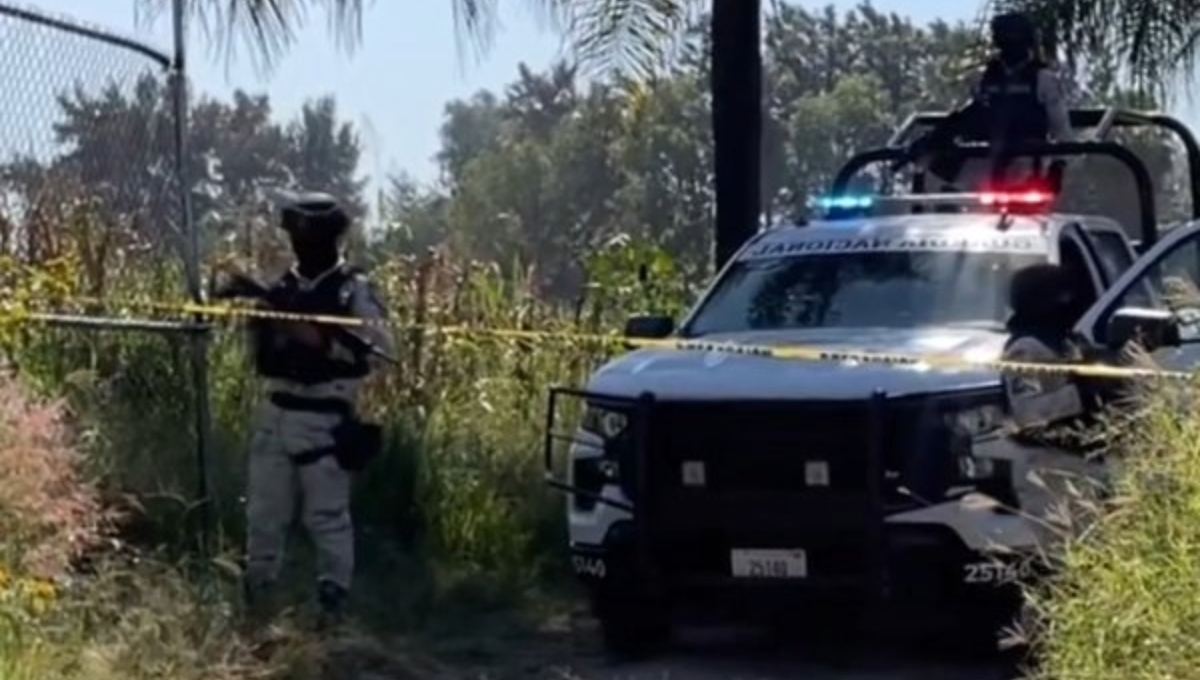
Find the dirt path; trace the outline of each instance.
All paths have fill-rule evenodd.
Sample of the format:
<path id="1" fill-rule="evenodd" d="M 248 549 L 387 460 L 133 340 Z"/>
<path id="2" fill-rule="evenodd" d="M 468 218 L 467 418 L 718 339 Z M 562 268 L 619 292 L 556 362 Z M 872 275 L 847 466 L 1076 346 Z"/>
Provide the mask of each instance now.
<path id="1" fill-rule="evenodd" d="M 477 666 L 467 676 L 481 680 L 567 680 L 1009 680 L 1018 674 L 997 659 L 953 659 L 953 650 L 938 650 L 935 645 L 885 645 L 875 640 L 801 653 L 794 644 L 772 640 L 761 632 L 730 629 L 694 629 L 681 631 L 671 652 L 647 660 L 616 662 L 603 655 L 598 638 L 592 631 L 577 630 L 555 644 L 519 645 L 503 663 Z"/>

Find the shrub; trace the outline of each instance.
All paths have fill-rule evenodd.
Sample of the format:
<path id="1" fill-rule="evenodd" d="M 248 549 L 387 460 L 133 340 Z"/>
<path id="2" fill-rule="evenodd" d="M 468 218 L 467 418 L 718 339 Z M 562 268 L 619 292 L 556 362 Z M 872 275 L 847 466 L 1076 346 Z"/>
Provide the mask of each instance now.
<path id="1" fill-rule="evenodd" d="M 5 541 L 0 556 L 0 677 L 9 680 L 149 680 L 167 677 L 173 680 L 304 680 L 328 677 L 328 667 L 347 668 L 348 648 L 354 650 L 354 665 L 398 669 L 396 677 L 411 677 L 424 661 L 410 656 L 397 657 L 354 637 L 320 642 L 297 627 L 295 619 L 285 618 L 266 637 L 250 637 L 239 630 L 228 585 L 192 578 L 197 572 L 151 551 L 127 547 L 115 539 L 116 521 L 129 513 L 112 511 L 84 470 L 85 457 L 79 446 L 91 439 L 68 419 L 63 402 L 40 399 L 12 376 L 0 377 L 0 522 Z"/>
<path id="2" fill-rule="evenodd" d="M 0 378 L 0 469 L 4 470 L 0 487 L 0 534 L 5 537 L 3 549 L 4 564 L 43 578 L 56 578 L 65 574 L 73 561 L 101 543 L 107 513 L 102 512 L 98 491 L 83 480 L 80 473 L 82 457 L 74 445 L 73 435 L 65 421 L 62 402 L 35 400 L 24 386 L 9 377 Z"/>
<path id="3" fill-rule="evenodd" d="M 1200 427 L 1194 385 L 1160 385 L 1146 393 L 1144 407 L 1137 418 L 1114 421 L 1108 425 L 1109 455 L 1114 463 L 1113 497 L 1098 507 L 1083 507 L 1094 519 L 1066 533 L 1058 577 L 1027 591 L 1031 617 L 1036 623 L 1030 633 L 1039 667 L 1030 672 L 1031 677 L 1059 680 L 1174 679 L 1194 676 L 1200 662 Z"/>

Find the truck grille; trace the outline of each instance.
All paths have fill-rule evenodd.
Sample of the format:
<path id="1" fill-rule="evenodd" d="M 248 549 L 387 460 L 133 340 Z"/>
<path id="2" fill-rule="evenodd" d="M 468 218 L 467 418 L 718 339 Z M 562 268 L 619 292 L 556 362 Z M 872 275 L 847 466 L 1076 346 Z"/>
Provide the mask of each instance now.
<path id="1" fill-rule="evenodd" d="M 793 492 L 808 489 L 818 493 L 825 487 L 811 486 L 805 474 L 813 474 L 812 465 L 824 463 L 830 471 L 829 487 L 841 494 L 868 492 L 871 481 L 867 473 L 874 462 L 884 475 L 881 487 L 888 505 L 909 503 L 910 495 L 898 492 L 901 486 L 922 497 L 943 492 L 958 468 L 949 453 L 949 433 L 941 423 L 941 412 L 931 400 L 890 400 L 873 416 L 871 402 L 810 402 L 718 403 L 658 402 L 651 417 L 651 472 L 656 486 L 683 487 L 682 466 L 687 461 L 704 463 L 705 489 L 709 492 Z M 870 461 L 870 455 L 879 455 L 878 461 Z"/>
<path id="2" fill-rule="evenodd" d="M 848 581 L 859 587 L 874 583 L 880 559 L 876 553 L 884 515 L 919 503 L 912 497 L 940 498 L 957 473 L 957 463 L 948 451 L 949 433 L 942 427 L 940 410 L 929 400 L 880 399 L 856 401 L 728 402 L 656 402 L 651 413 L 644 489 L 648 528 L 656 534 L 657 560 L 672 573 L 684 576 L 728 576 L 730 548 L 804 548 L 810 556 L 814 577 L 805 581 L 813 586 L 827 579 Z"/>

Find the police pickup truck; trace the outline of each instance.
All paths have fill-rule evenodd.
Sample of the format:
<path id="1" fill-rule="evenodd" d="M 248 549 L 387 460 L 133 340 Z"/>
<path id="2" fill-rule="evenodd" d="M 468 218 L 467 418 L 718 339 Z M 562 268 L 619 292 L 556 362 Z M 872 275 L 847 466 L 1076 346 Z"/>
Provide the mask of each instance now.
<path id="1" fill-rule="evenodd" d="M 613 651 L 642 651 L 667 641 L 677 613 L 693 610 L 803 625 L 874 608 L 940 603 L 993 634 L 998 617 L 1011 610 L 1017 566 L 997 567 L 995 554 L 1036 547 L 1037 535 L 1019 512 L 1012 467 L 973 459 L 971 438 L 998 426 L 1004 415 L 998 374 L 983 369 L 933 370 L 919 363 L 886 364 L 869 361 L 871 352 L 995 360 L 1006 342 L 1007 288 L 1014 271 L 1039 262 L 1062 263 L 1094 305 L 1078 322 L 1079 335 L 1099 346 L 1121 340 L 1113 336 L 1149 308 L 1164 309 L 1158 289 L 1165 271 L 1200 284 L 1200 222 L 1185 224 L 1158 238 L 1153 196 L 1144 165 L 1119 145 L 1101 140 L 1058 145 L 1039 153 L 1111 155 L 1130 166 L 1141 200 L 1140 248 L 1135 248 L 1123 226 L 1103 216 L 1055 213 L 1053 195 L 1033 191 L 947 195 L 851 196 L 845 179 L 864 166 L 900 154 L 896 146 L 855 157 L 838 177 L 821 220 L 777 225 L 753 237 L 722 269 L 685 318 L 634 317 L 626 325 L 626 336 L 828 350 L 834 361 L 797 361 L 733 352 L 645 348 L 621 355 L 599 369 L 582 390 L 552 389 L 546 461 L 549 483 L 565 491 L 570 552 L 575 573 L 588 585 L 606 642 Z M 1155 352 L 1166 367 L 1190 363 L 1200 331 L 1178 317 L 1180 344 Z M 1111 124 L 1147 124 L 1138 114 L 1083 111 Z M 581 419 L 557 427 L 554 420 L 571 400 L 581 400 Z M 566 465 L 556 466 L 555 452 L 566 448 Z"/>

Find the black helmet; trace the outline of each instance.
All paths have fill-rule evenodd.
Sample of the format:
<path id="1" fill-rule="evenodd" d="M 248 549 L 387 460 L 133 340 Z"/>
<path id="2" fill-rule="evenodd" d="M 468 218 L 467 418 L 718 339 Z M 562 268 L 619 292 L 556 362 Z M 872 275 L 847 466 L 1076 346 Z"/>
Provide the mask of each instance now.
<path id="1" fill-rule="evenodd" d="M 1053 317 L 1069 314 L 1073 308 L 1076 300 L 1074 280 L 1066 268 L 1055 264 L 1043 263 L 1022 268 L 1013 275 L 1009 288 L 1009 305 L 1014 316 L 1030 320 L 1037 319 L 1048 320 Z M 1071 318 L 1066 321 L 1072 323 L 1076 320 Z"/>
<path id="2" fill-rule="evenodd" d="M 282 191 L 277 193 L 276 199 L 280 207 L 282 229 L 293 236 L 304 231 L 310 236 L 325 234 L 335 239 L 344 234 L 350 223 L 349 216 L 335 197 L 324 192 L 301 192 Z"/>
<path id="3" fill-rule="evenodd" d="M 993 17 L 990 23 L 992 42 L 993 46 L 1002 51 L 1029 50 L 1034 48 L 1037 43 L 1037 30 L 1034 24 L 1026 15 L 1016 12 L 1000 13 Z"/>

